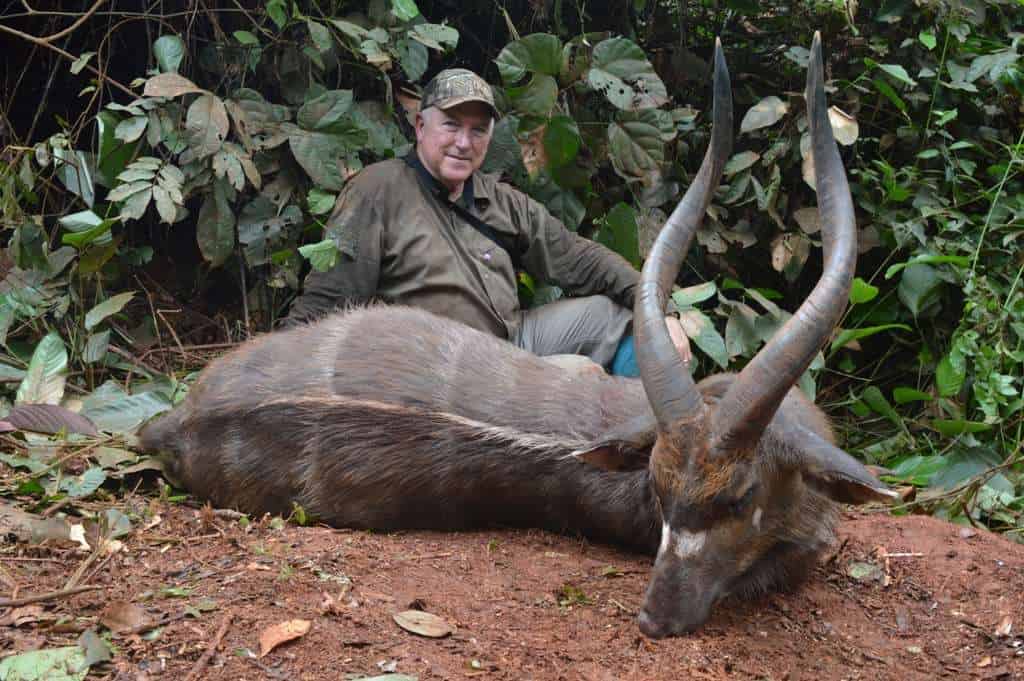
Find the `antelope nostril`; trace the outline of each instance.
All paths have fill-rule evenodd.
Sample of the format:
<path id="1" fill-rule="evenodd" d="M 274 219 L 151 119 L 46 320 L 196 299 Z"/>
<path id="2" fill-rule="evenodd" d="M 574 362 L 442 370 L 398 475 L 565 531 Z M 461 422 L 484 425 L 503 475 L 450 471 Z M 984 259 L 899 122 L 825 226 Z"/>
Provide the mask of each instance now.
<path id="1" fill-rule="evenodd" d="M 653 639 L 659 639 L 664 637 L 668 634 L 668 630 L 650 617 L 646 611 L 642 610 L 638 616 L 638 625 L 642 633 L 646 636 Z"/>

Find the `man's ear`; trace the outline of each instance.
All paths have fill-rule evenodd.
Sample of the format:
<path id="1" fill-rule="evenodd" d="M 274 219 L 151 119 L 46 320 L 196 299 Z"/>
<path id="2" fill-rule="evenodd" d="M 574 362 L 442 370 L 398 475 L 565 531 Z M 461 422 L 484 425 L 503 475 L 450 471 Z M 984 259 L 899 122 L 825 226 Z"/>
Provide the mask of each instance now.
<path id="1" fill-rule="evenodd" d="M 657 425 L 653 414 L 643 414 L 615 428 L 585 447 L 573 452 L 572 457 L 607 471 L 626 471 L 639 470 L 647 467 L 657 432 Z"/>

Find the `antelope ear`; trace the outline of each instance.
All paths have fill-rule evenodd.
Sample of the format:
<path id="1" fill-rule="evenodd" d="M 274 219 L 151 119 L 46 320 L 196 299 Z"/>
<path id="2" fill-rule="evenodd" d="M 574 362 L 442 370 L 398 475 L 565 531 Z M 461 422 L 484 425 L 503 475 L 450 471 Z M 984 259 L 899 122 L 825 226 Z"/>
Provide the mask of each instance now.
<path id="1" fill-rule="evenodd" d="M 798 465 L 808 485 L 837 502 L 853 504 L 860 504 L 877 501 L 898 499 L 898 494 L 872 475 L 865 466 L 844 451 L 808 429 L 795 424 L 787 428 L 786 443 L 797 452 Z"/>
<path id="2" fill-rule="evenodd" d="M 646 414 L 629 421 L 611 430 L 602 437 L 582 448 L 573 452 L 572 457 L 607 471 L 626 471 L 639 470 L 647 467 L 657 432 L 657 425 L 653 414 Z"/>

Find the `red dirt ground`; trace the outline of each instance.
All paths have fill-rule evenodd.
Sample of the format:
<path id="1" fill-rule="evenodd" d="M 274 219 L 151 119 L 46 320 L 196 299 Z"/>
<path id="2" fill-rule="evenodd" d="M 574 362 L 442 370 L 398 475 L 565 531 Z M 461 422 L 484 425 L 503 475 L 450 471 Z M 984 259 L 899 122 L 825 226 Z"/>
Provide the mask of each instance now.
<path id="1" fill-rule="evenodd" d="M 563 679 L 605 681 L 624 679 L 1024 679 L 1024 548 L 996 536 L 917 516 L 849 515 L 840 526 L 840 544 L 821 561 L 810 582 L 796 593 L 774 594 L 750 603 L 722 603 L 703 630 L 689 636 L 651 642 L 640 635 L 634 619 L 651 566 L 647 558 L 538 531 L 497 531 L 454 534 L 414 532 L 387 535 L 314 527 L 273 527 L 266 521 L 245 528 L 232 519 L 153 501 L 145 512 L 160 514 L 161 523 L 126 537 L 123 549 L 86 581 L 108 588 L 34 606 L 20 618 L 0 609 L 0 656 L 23 650 L 73 644 L 80 632 L 95 625 L 111 602 L 125 600 L 142 606 L 151 618 L 173 617 L 157 634 L 116 636 L 113 662 L 95 669 L 89 678 L 141 681 L 147 679 L 212 679 L 349 679 L 382 674 L 382 668 L 422 679 Z M 84 557 L 66 550 L 6 546 L 0 554 L 0 563 L 23 595 L 60 589 Z M 423 638 L 398 628 L 391 615 L 412 608 L 436 614 L 456 628 L 442 639 Z M 309 632 L 255 660 L 239 653 L 243 648 L 259 653 L 261 631 L 294 618 L 311 622 Z M 853 579 L 850 565 L 864 561 L 882 568 L 876 579 Z M 186 607 L 199 605 L 214 600 L 217 608 L 182 617 Z M 217 650 L 198 664 L 224 624 L 226 629 Z M 162 591 L 177 586 L 177 597 Z"/>

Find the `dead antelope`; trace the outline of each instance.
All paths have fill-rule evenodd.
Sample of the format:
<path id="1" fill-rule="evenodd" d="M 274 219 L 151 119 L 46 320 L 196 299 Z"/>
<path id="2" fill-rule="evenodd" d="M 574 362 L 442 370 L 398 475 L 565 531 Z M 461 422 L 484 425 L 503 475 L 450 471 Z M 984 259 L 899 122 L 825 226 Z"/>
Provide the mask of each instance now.
<path id="1" fill-rule="evenodd" d="M 695 385 L 674 348 L 662 316 L 666 297 L 718 181 L 731 148 L 732 108 L 728 73 L 720 45 L 715 50 L 713 135 L 700 171 L 656 241 L 645 266 L 634 315 L 641 381 L 562 370 L 493 337 L 413 308 L 377 306 L 339 313 L 311 325 L 259 337 L 209 365 L 180 406 L 143 429 L 142 445 L 168 454 L 174 476 L 198 497 L 249 512 L 289 513 L 294 502 L 325 522 L 346 527 L 458 529 L 491 525 L 528 526 L 584 535 L 657 554 L 638 624 L 646 635 L 660 637 L 692 630 L 705 621 L 713 604 L 728 593 L 748 594 L 799 581 L 833 537 L 837 502 L 859 503 L 892 496 L 862 465 L 835 446 L 825 415 L 792 387 L 830 334 L 845 306 L 854 271 L 856 250 L 853 205 L 826 111 L 819 36 L 815 36 L 808 75 L 807 95 L 825 259 L 823 277 L 800 309 L 739 375 L 717 375 Z"/>

